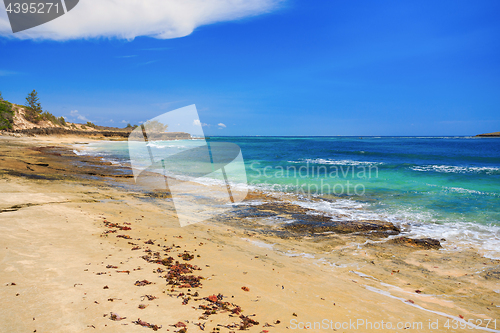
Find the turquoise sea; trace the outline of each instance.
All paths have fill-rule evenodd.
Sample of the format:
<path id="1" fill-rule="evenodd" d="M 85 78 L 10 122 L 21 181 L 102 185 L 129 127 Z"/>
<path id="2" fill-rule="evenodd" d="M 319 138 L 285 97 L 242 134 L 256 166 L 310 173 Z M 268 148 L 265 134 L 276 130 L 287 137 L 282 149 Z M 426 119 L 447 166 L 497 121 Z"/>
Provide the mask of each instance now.
<path id="1" fill-rule="evenodd" d="M 285 193 L 295 196 L 298 204 L 325 212 L 338 219 L 383 219 L 400 225 L 409 236 L 444 238 L 449 247 L 474 246 L 480 248 L 486 257 L 500 258 L 500 139 L 492 138 L 457 137 L 210 137 L 209 142 L 229 142 L 237 144 L 241 148 L 246 170 L 246 183 L 244 175 L 236 175 L 231 181 L 278 195 Z M 103 142 L 78 147 L 80 153 L 101 155 L 115 163 L 127 165 L 129 161 L 127 142 Z M 166 150 L 171 152 L 197 146 L 203 141 L 197 140 L 157 141 L 149 144 L 153 153 L 160 154 Z M 144 164 L 148 163 L 149 153 L 144 151 Z M 210 180 L 197 179 L 201 182 Z"/>

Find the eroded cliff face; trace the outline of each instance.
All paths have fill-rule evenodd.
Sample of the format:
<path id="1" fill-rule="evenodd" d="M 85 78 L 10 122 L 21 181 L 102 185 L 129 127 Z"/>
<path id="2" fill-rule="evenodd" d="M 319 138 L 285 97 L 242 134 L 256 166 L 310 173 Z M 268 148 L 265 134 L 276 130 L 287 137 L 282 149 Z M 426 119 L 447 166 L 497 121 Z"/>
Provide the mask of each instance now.
<path id="1" fill-rule="evenodd" d="M 42 120 L 37 123 L 30 122 L 26 118 L 26 108 L 23 106 L 15 104 L 12 104 L 12 109 L 14 112 L 12 127 L 13 125 L 12 131 L 22 130 L 26 130 L 38 128 L 58 128 L 72 130 L 80 130 L 89 132 L 96 131 L 96 129 L 82 124 L 78 124 L 67 122 L 66 121 L 66 125 L 56 124 L 48 120 Z"/>
<path id="2" fill-rule="evenodd" d="M 12 128 L 5 130 L 8 134 L 33 136 L 36 135 L 66 135 L 101 138 L 109 138 L 111 137 L 124 140 L 128 139 L 133 128 L 117 128 L 97 126 L 94 127 L 83 124 L 79 124 L 68 122 L 65 125 L 61 124 L 55 124 L 48 120 L 42 120 L 37 123 L 30 122 L 26 118 L 26 108 L 23 106 L 12 104 L 12 110 L 14 113 L 11 121 Z M 178 132 L 167 132 L 163 133 L 151 133 L 151 140 L 168 140 L 191 139 L 191 137 L 188 133 Z M 143 137 L 139 137 L 138 139 L 143 139 Z"/>

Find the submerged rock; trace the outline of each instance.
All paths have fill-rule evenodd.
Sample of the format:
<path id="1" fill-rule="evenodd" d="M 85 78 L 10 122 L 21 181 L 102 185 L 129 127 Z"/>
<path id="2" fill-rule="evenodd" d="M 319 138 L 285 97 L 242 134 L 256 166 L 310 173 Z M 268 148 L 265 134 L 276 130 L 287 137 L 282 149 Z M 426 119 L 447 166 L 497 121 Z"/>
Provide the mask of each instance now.
<path id="1" fill-rule="evenodd" d="M 357 233 L 364 233 L 376 231 L 378 232 L 385 231 L 389 234 L 397 234 L 400 232 L 399 228 L 389 222 L 379 221 L 332 221 L 330 217 L 319 215 L 305 215 L 300 217 L 299 221 L 288 224 L 284 226 L 284 229 L 290 231 L 298 232 L 321 233 L 330 232 L 342 234 Z"/>
<path id="2" fill-rule="evenodd" d="M 420 248 L 425 249 L 438 249 L 442 248 L 440 241 L 435 239 L 429 238 L 418 239 L 414 239 L 406 237 L 399 237 L 388 241 L 388 243 L 401 245 Z"/>

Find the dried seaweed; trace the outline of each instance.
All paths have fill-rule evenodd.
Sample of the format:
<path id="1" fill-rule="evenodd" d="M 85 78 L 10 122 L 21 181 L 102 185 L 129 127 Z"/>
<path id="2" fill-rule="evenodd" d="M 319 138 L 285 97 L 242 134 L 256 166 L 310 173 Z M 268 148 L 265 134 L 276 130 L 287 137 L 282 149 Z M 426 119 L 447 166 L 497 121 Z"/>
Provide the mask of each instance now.
<path id="1" fill-rule="evenodd" d="M 156 331 L 162 328 L 162 326 L 154 325 L 141 320 L 139 317 L 137 321 L 133 321 L 134 324 L 149 328 L 153 329 L 153 331 Z"/>

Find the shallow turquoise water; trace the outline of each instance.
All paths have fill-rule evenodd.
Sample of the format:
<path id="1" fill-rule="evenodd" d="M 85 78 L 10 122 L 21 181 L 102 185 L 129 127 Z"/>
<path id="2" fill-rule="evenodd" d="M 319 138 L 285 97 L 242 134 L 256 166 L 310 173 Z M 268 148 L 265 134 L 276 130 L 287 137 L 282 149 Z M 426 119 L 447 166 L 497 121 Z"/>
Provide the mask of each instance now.
<path id="1" fill-rule="evenodd" d="M 500 256 L 500 139 L 461 137 L 297 137 L 211 137 L 209 142 L 231 142 L 240 146 L 245 161 L 247 185 L 275 193 L 285 192 L 297 195 L 298 202 L 330 213 L 352 219 L 378 218 L 401 224 L 408 233 L 434 237 L 444 237 L 480 246 L 492 256 Z M 107 155 L 109 159 L 122 163 L 128 163 L 127 142 L 103 142 L 87 146 L 88 152 Z M 168 141 L 149 144 L 156 154 L 166 150 L 173 152 L 201 144 L 193 141 Z M 312 203 L 310 197 L 341 199 L 334 203 L 328 201 Z M 232 180 L 241 183 L 245 178 L 241 175 Z M 145 151 L 144 164 L 148 164 L 148 155 Z"/>

